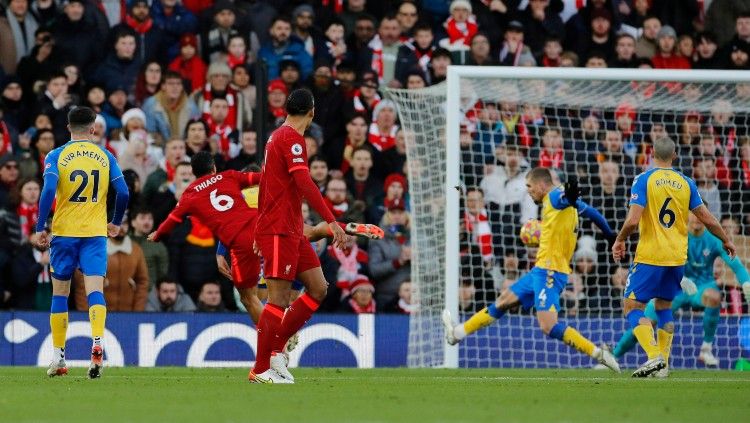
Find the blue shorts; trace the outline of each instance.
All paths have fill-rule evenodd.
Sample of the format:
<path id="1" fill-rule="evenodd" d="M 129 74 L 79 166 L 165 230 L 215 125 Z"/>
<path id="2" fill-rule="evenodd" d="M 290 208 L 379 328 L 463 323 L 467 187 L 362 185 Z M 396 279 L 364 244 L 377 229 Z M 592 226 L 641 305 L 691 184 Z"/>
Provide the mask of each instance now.
<path id="1" fill-rule="evenodd" d="M 624 297 L 635 300 L 644 304 L 655 298 L 671 301 L 681 292 L 680 283 L 684 275 L 684 266 L 659 266 L 640 263 L 633 263 L 630 268 L 624 293 Z"/>
<path id="2" fill-rule="evenodd" d="M 53 236 L 50 245 L 50 272 L 52 277 L 58 280 L 65 281 L 70 280 L 76 268 L 80 268 L 81 272 L 87 276 L 106 276 L 107 266 L 107 246 L 106 242 L 107 238 L 103 236 L 97 237 L 75 237 Z"/>
<path id="3" fill-rule="evenodd" d="M 510 286 L 510 290 L 518 297 L 519 301 L 524 309 L 529 309 L 533 306 L 538 311 L 551 311 L 555 312 L 560 310 L 559 300 L 561 292 L 563 291 L 568 281 L 568 275 L 560 272 L 534 267 L 530 272 L 525 275 L 515 283 Z"/>

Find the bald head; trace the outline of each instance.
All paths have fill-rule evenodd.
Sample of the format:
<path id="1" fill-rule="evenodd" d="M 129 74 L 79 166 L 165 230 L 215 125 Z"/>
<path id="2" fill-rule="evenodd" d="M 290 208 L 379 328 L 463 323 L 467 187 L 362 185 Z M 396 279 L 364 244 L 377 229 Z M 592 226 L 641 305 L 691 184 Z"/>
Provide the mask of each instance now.
<path id="1" fill-rule="evenodd" d="M 667 137 L 661 137 L 654 141 L 653 145 L 654 153 L 654 158 L 660 161 L 670 163 L 672 162 L 675 152 L 676 147 L 674 141 Z"/>

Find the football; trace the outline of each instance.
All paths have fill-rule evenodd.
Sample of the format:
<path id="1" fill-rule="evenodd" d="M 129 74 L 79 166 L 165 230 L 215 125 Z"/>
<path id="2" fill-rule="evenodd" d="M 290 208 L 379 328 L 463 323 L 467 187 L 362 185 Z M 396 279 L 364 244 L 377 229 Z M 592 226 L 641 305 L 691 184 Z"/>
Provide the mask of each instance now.
<path id="1" fill-rule="evenodd" d="M 523 225 L 520 231 L 520 237 L 523 244 L 529 247 L 537 247 L 539 244 L 541 236 L 541 231 L 542 227 L 540 221 L 536 219 L 530 219 Z"/>

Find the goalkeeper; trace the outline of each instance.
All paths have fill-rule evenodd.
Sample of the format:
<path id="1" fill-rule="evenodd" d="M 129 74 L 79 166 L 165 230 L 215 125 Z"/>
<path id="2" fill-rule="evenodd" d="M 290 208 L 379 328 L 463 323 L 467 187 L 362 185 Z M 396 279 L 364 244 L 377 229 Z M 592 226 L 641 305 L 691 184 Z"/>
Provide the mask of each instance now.
<path id="1" fill-rule="evenodd" d="M 676 296 L 672 303 L 672 312 L 682 308 L 691 308 L 695 310 L 703 310 L 703 328 L 704 336 L 698 359 L 709 367 L 716 367 L 719 363 L 717 358 L 713 355 L 712 346 L 715 336 L 719 319 L 721 296 L 717 283 L 713 276 L 713 264 L 717 257 L 721 257 L 731 268 L 743 290 L 746 300 L 750 303 L 750 275 L 738 257 L 730 258 L 722 247 L 722 242 L 708 231 L 700 220 L 692 214 L 688 216 L 688 257 L 685 269 L 685 275 L 681 283 L 682 292 Z M 634 347 L 637 341 L 630 328 L 623 335 L 617 344 L 613 352 L 614 356 L 618 359 Z M 645 315 L 655 323 L 657 319 L 653 301 L 650 301 L 645 310 Z M 669 373 L 663 370 L 658 376 L 664 377 Z"/>
<path id="2" fill-rule="evenodd" d="M 559 303 L 560 294 L 564 289 L 571 271 L 570 264 L 577 240 L 578 218 L 579 213 L 593 220 L 609 240 L 614 241 L 615 235 L 601 214 L 580 200 L 577 180 L 573 176 L 564 187 L 555 187 L 549 169 L 538 167 L 527 173 L 526 184 L 528 193 L 537 204 L 542 204 L 542 227 L 540 243 L 535 267 L 523 277 L 502 293 L 496 301 L 474 315 L 464 323 L 457 325 L 453 323 L 449 311 L 445 310 L 442 315 L 447 344 L 453 345 L 459 342 L 468 335 L 492 323 L 503 316 L 507 310 L 520 305 L 526 309 L 534 307 L 541 330 L 550 337 L 561 341 L 594 358 L 600 363 L 617 372 L 621 371 L 616 361 L 608 350 L 597 347 L 574 328 L 558 321 Z"/>

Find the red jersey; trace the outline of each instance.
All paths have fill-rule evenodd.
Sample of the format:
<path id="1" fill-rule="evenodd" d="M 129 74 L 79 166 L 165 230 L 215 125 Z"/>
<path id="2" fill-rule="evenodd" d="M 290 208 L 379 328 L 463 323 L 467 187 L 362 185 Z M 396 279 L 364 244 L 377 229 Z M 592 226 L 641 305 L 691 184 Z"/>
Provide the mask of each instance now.
<path id="1" fill-rule="evenodd" d="M 267 235 L 282 235 L 303 236 L 302 195 L 294 181 L 293 172 L 299 170 L 306 170 L 308 166 L 305 139 L 293 128 L 287 125 L 283 125 L 272 133 L 267 142 L 265 149 L 265 159 L 260 184 L 260 190 L 258 208 L 259 215 L 257 220 L 256 233 Z"/>
<path id="2" fill-rule="evenodd" d="M 230 248 L 244 247 L 232 244 L 242 231 L 254 230 L 250 225 L 258 213 L 248 206 L 240 190 L 249 186 L 257 185 L 260 180 L 260 173 L 245 173 L 232 170 L 228 170 L 217 174 L 206 175 L 196 180 L 187 187 L 175 208 L 157 231 L 157 239 L 162 235 L 169 232 L 188 215 L 195 217 L 211 231 L 222 243 Z"/>

